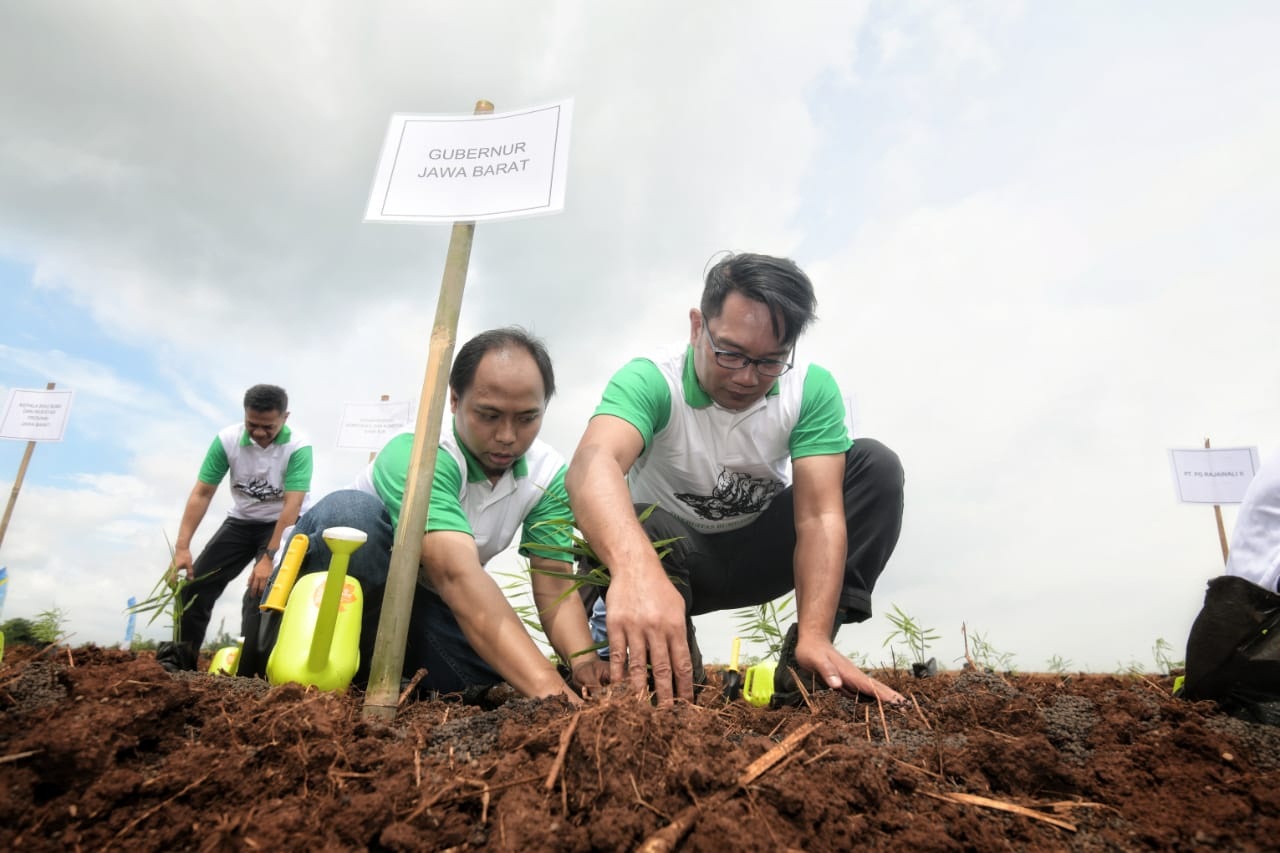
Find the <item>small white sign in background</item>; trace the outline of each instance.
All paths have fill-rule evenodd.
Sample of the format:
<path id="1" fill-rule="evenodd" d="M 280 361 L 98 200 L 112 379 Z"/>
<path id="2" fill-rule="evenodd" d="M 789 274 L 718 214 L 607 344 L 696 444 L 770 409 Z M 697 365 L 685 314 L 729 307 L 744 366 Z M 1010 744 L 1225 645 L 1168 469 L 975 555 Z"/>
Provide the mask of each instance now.
<path id="1" fill-rule="evenodd" d="M 568 99 L 559 103 L 511 112 L 463 116 L 393 114 L 381 153 L 364 221 L 418 222 L 480 221 L 556 213 L 564 207 L 573 100 Z"/>
<path id="2" fill-rule="evenodd" d="M 10 389 L 3 413 L 0 417 L 0 438 L 27 441 L 61 441 L 73 399 L 73 392 L 68 390 L 33 390 L 35 389 Z"/>
<path id="3" fill-rule="evenodd" d="M 1216 448 L 1170 449 L 1170 461 L 1179 500 L 1184 503 L 1225 504 L 1240 504 L 1249 484 L 1259 467 L 1259 455 L 1256 447 L 1242 448 Z"/>
<path id="4" fill-rule="evenodd" d="M 390 438 L 411 427 L 409 401 L 381 401 L 377 402 L 349 402 L 344 405 L 336 446 L 346 449 L 379 450 Z"/>

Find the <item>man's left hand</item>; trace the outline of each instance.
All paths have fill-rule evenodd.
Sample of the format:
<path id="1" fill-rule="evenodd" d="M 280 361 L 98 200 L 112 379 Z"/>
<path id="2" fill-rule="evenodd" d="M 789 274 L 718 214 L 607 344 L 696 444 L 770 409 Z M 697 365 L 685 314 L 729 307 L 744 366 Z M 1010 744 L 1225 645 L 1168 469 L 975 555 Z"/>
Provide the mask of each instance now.
<path id="1" fill-rule="evenodd" d="M 264 553 L 254 564 L 248 583 L 249 592 L 256 597 L 261 597 L 266 588 L 269 579 L 274 569 L 273 561 L 271 555 Z"/>
<path id="2" fill-rule="evenodd" d="M 807 638 L 802 634 L 797 638 L 796 659 L 798 664 L 815 675 L 833 689 L 841 689 L 849 693 L 860 693 L 878 698 L 882 703 L 893 704 L 907 701 L 901 694 L 865 673 L 838 651 L 830 641 L 822 638 Z"/>

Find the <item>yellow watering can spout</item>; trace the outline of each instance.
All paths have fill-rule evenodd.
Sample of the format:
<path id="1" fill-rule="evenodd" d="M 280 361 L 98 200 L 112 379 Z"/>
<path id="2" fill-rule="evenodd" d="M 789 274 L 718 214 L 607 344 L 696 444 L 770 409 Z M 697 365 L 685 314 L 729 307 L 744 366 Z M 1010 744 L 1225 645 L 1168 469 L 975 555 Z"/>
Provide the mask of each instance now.
<path id="1" fill-rule="evenodd" d="M 334 635 L 334 629 L 343 592 L 350 555 L 367 541 L 367 534 L 355 528 L 343 527 L 335 527 L 324 530 L 323 537 L 332 554 L 308 661 L 309 669 L 320 670 L 328 661 Z"/>
<path id="2" fill-rule="evenodd" d="M 281 621 L 279 636 L 267 664 L 267 678 L 273 684 L 292 682 L 315 686 L 325 690 L 345 690 L 359 666 L 359 639 L 362 610 L 362 594 L 358 580 L 346 577 L 350 555 L 365 543 L 367 536 L 362 530 L 346 527 L 330 527 L 322 535 L 332 554 L 326 574 L 306 574 L 294 583 Z"/>

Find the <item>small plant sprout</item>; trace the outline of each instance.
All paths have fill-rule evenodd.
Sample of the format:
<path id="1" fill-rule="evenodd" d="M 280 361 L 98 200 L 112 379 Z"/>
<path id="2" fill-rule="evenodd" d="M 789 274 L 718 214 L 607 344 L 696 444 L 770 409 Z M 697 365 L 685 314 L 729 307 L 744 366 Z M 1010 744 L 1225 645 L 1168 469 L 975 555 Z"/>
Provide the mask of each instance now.
<path id="1" fill-rule="evenodd" d="M 532 530 L 545 527 L 560 530 L 567 530 L 572 543 L 567 546 L 527 543 L 521 547 L 535 547 L 544 552 L 560 554 L 565 561 L 578 564 L 581 568 L 573 577 L 573 584 L 562 596 L 560 600 L 578 592 L 584 586 L 607 586 L 609 582 L 609 570 L 599 559 L 591 545 L 574 527 L 573 519 L 567 517 L 540 521 L 534 524 Z M 670 553 L 670 547 L 679 537 L 654 541 L 652 544 L 660 560 Z M 642 524 L 656 508 L 656 503 L 639 514 L 638 519 Z M 555 577 L 563 577 L 560 572 L 552 572 Z M 537 568 L 531 572 L 540 572 Z M 673 578 L 673 583 L 680 582 Z"/>
<path id="2" fill-rule="evenodd" d="M 1074 663 L 1069 659 L 1064 659 L 1061 655 L 1055 654 L 1047 661 L 1047 670 L 1059 675 L 1066 675 L 1071 669 Z"/>
<path id="3" fill-rule="evenodd" d="M 186 608 L 195 601 L 194 597 L 184 605 L 181 594 L 189 580 L 179 575 L 175 582 L 170 579 L 174 569 L 174 549 L 165 533 L 165 539 L 170 555 L 170 562 L 146 599 L 126 609 L 125 613 L 151 613 L 146 625 L 151 625 L 160 614 L 169 614 L 172 619 L 172 640 L 175 644 L 181 642 L 181 617 Z"/>
<path id="4" fill-rule="evenodd" d="M 871 668 L 872 664 L 870 657 L 867 653 L 857 650 L 846 653 L 846 657 L 860 669 L 865 671 Z"/>
<path id="5" fill-rule="evenodd" d="M 927 651 L 933 642 L 941 638 L 933 629 L 923 627 L 914 619 L 901 610 L 897 605 L 893 604 L 891 613 L 885 616 L 895 628 L 884 640 L 883 646 L 890 646 L 896 642 L 906 647 L 912 662 L 921 664 L 925 663 Z"/>
<path id="6" fill-rule="evenodd" d="M 492 571 L 493 576 L 503 579 L 500 588 L 522 622 L 531 632 L 535 640 L 540 642 L 546 639 L 541 623 L 537 618 L 537 610 L 531 599 L 527 584 L 528 576 L 533 570 L 526 562 L 525 571 Z"/>
<path id="7" fill-rule="evenodd" d="M 66 613 L 61 608 L 53 607 L 53 608 L 39 612 L 32 624 L 32 633 L 38 642 L 45 645 L 49 645 L 61 642 L 65 636 L 64 627 L 68 618 Z"/>
<path id="8" fill-rule="evenodd" d="M 1128 664 L 1118 661 L 1115 674 L 1121 676 L 1139 677 L 1143 675 L 1145 671 L 1144 666 L 1135 659 L 1131 659 Z"/>
<path id="9" fill-rule="evenodd" d="M 766 651 L 765 657 L 769 659 L 777 659 L 780 655 L 785 636 L 786 626 L 795 619 L 794 594 L 789 594 L 757 606 L 736 610 L 732 614 L 738 636 L 746 642 L 765 647 Z"/>
<path id="10" fill-rule="evenodd" d="M 985 670 L 1004 672 L 1011 672 L 1015 670 L 1014 654 L 1005 652 L 999 652 L 986 638 L 983 634 L 975 632 L 970 640 L 972 648 L 972 656 L 976 666 Z"/>
<path id="11" fill-rule="evenodd" d="M 1168 675 L 1175 669 L 1185 667 L 1185 662 L 1181 660 L 1172 660 L 1173 646 L 1163 638 L 1157 638 L 1152 650 L 1157 672 Z"/>

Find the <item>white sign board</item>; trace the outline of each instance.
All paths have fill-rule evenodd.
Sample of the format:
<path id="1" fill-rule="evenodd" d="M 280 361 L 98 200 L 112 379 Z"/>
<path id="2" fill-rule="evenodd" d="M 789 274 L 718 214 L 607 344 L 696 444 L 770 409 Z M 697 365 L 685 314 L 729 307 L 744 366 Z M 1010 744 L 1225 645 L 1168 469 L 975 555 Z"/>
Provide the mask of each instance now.
<path id="1" fill-rule="evenodd" d="M 559 103 L 507 113 L 460 116 L 393 114 L 380 156 L 364 221 L 433 222 L 495 220 L 561 212 L 564 206 L 573 100 L 569 99 Z"/>
<path id="2" fill-rule="evenodd" d="M 1237 504 L 1241 502 L 1248 485 L 1259 468 L 1259 458 L 1256 446 L 1247 448 L 1170 449 L 1170 461 L 1179 500 L 1184 503 L 1225 504 Z"/>
<path id="3" fill-rule="evenodd" d="M 3 412 L 0 416 L 0 438 L 27 441 L 61 441 L 72 402 L 73 392 L 66 390 L 42 390 L 10 389 Z"/>
<path id="4" fill-rule="evenodd" d="M 349 402 L 344 405 L 336 446 L 347 449 L 378 450 L 393 436 L 411 427 L 409 402 L 384 401 L 367 403 L 359 402 Z"/>

